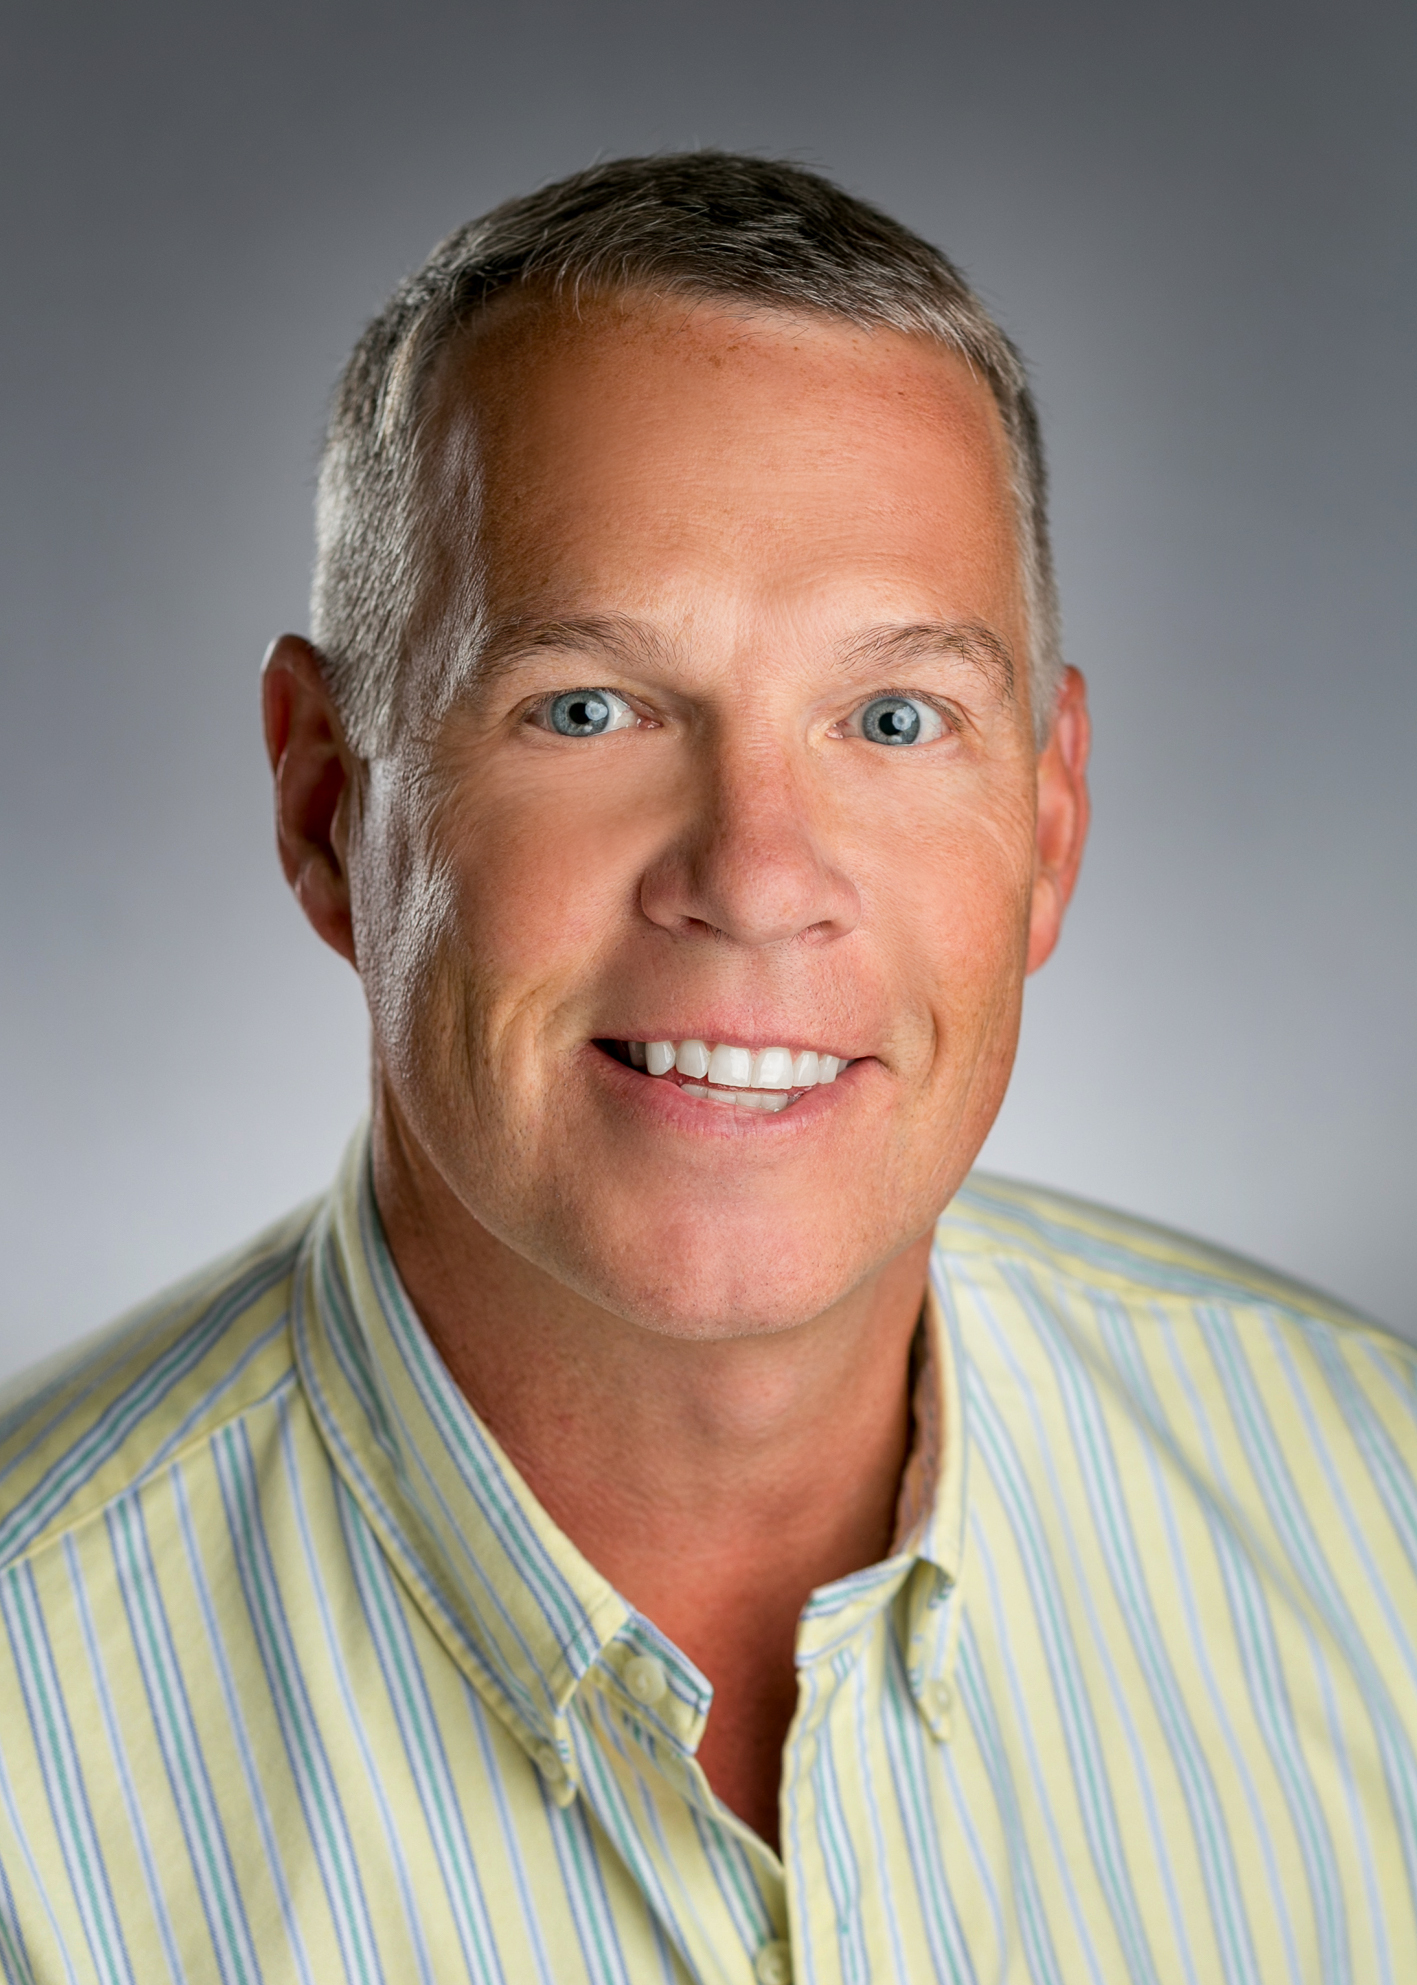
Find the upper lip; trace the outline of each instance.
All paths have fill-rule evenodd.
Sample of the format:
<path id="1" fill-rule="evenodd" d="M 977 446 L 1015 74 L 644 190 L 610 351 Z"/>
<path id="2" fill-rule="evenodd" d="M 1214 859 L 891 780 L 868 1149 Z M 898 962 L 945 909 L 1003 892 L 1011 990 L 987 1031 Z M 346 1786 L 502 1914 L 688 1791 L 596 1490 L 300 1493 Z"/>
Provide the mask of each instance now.
<path id="1" fill-rule="evenodd" d="M 792 1027 L 777 1032 L 720 1030 L 711 1027 L 631 1031 L 600 1030 L 592 1038 L 596 1039 L 648 1043 L 658 1041 L 683 1042 L 698 1039 L 711 1046 L 720 1044 L 747 1049 L 755 1053 L 773 1047 L 789 1048 L 796 1052 L 811 1051 L 831 1053 L 844 1060 L 857 1059 L 859 1051 L 846 1050 L 836 1045 L 830 1032 L 815 1033 Z"/>

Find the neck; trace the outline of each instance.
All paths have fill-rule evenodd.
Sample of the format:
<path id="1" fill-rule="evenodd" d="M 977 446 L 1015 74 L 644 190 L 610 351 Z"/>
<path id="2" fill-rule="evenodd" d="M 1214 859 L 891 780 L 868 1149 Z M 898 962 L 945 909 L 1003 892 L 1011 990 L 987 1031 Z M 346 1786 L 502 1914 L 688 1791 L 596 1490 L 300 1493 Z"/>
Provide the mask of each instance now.
<path id="1" fill-rule="evenodd" d="M 558 1526 L 631 1605 L 665 1632 L 714 1683 L 715 1707 L 699 1756 L 717 1792 L 770 1839 L 775 1837 L 777 1765 L 796 1695 L 793 1649 L 797 1621 L 811 1591 L 887 1555 L 909 1437 L 908 1359 L 924 1290 L 928 1235 L 823 1314 L 770 1334 L 711 1340 L 662 1335 L 583 1299 L 480 1227 L 385 1108 L 375 1111 L 374 1188 L 393 1255 L 411 1299 L 457 1384 Z"/>

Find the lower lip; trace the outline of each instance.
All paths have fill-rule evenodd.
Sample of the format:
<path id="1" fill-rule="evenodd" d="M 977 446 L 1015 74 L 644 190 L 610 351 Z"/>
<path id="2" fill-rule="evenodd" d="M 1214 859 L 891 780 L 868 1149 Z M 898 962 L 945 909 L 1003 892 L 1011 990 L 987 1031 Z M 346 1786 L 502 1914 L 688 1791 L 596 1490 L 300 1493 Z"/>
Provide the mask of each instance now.
<path id="1" fill-rule="evenodd" d="M 781 1111 L 771 1112 L 684 1094 L 678 1084 L 666 1077 L 652 1077 L 613 1058 L 589 1042 L 586 1048 L 617 1097 L 658 1123 L 691 1134 L 724 1138 L 792 1136 L 807 1131 L 849 1098 L 863 1061 L 852 1062 L 832 1083 L 814 1085 Z"/>

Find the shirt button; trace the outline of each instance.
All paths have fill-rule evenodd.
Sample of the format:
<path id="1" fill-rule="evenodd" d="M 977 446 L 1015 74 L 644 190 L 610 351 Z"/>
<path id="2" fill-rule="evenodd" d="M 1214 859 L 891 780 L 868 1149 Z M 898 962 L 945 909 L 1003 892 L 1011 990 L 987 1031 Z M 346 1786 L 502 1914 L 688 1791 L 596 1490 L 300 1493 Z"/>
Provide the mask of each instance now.
<path id="1" fill-rule="evenodd" d="M 943 1717 L 947 1715 L 952 1705 L 952 1692 L 948 1683 L 942 1679 L 935 1679 L 928 1683 L 924 1691 L 926 1706 L 930 1714 L 936 1717 Z"/>
<path id="2" fill-rule="evenodd" d="M 537 1746 L 533 1754 L 537 1765 L 543 1776 L 552 1784 L 558 1784 L 566 1778 L 565 1770 L 559 1754 L 555 1747 L 547 1742 Z"/>
<path id="3" fill-rule="evenodd" d="M 760 1948 L 754 1963 L 754 1973 L 759 1985 L 791 1985 L 792 1969 L 790 1946 L 785 1940 L 772 1940 Z"/>
<path id="4" fill-rule="evenodd" d="M 635 1700 L 648 1707 L 657 1703 L 668 1693 L 668 1681 L 662 1664 L 655 1657 L 646 1655 L 632 1658 L 625 1665 L 621 1675 L 624 1685 Z"/>

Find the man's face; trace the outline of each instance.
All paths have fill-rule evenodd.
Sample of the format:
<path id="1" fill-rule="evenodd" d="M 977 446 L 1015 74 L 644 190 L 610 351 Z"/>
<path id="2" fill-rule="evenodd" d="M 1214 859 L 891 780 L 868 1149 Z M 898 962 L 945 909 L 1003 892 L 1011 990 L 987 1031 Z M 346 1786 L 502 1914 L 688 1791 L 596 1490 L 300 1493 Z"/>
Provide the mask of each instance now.
<path id="1" fill-rule="evenodd" d="M 477 663 L 435 699 L 439 671 L 416 669 L 401 741 L 370 766 L 350 854 L 355 948 L 373 1016 L 381 1133 L 441 1177 L 466 1212 L 524 1259 L 610 1311 L 666 1332 L 707 1337 L 778 1328 L 822 1313 L 925 1232 L 964 1175 L 1000 1104 L 1014 1053 L 1024 972 L 1052 947 L 1067 885 L 1035 880 L 1039 778 L 1026 677 L 1026 631 L 1005 441 L 990 393 L 957 359 L 923 341 L 819 320 L 623 298 L 554 318 L 520 305 L 495 316 L 445 363 L 434 399 L 440 600 Z M 629 1043 L 789 1050 L 760 1108 L 694 1072 L 637 1069 Z M 803 1086 L 806 1053 L 844 1062 L 836 1081 Z"/>

